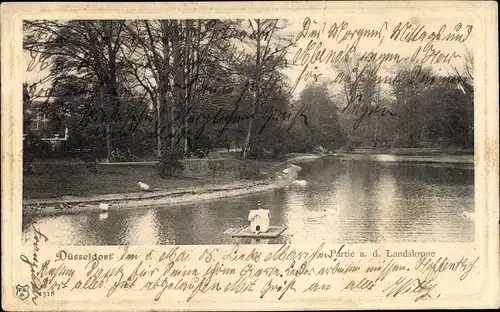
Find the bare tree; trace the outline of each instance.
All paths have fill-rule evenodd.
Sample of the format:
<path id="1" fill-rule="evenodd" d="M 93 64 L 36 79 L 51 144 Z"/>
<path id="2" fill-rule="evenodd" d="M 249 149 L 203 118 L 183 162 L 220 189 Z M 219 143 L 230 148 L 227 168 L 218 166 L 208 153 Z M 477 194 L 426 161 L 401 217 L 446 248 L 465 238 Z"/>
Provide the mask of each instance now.
<path id="1" fill-rule="evenodd" d="M 252 102 L 250 105 L 250 112 L 251 118 L 249 118 L 245 139 L 243 146 L 243 157 L 247 158 L 250 151 L 254 120 L 260 109 L 262 104 L 262 95 L 265 91 L 262 83 L 267 75 L 268 79 L 272 72 L 287 65 L 283 60 L 288 48 L 294 44 L 291 38 L 279 35 L 279 31 L 284 27 L 280 25 L 280 21 L 275 19 L 264 20 L 260 19 L 254 20 L 248 20 L 248 25 L 251 30 L 251 33 L 247 42 L 254 50 L 254 58 L 250 67 L 251 69 L 250 79 L 252 87 Z"/>
<path id="2" fill-rule="evenodd" d="M 467 48 L 466 47 L 465 58 L 465 70 L 467 73 L 470 80 L 473 81 L 474 79 L 474 54 L 472 50 Z"/>
<path id="3" fill-rule="evenodd" d="M 127 58 L 132 74 L 137 80 L 140 86 L 149 93 L 157 112 L 157 154 L 160 154 L 162 143 L 162 134 L 169 133 L 170 142 L 165 145 L 174 148 L 180 144 L 186 153 L 189 146 L 188 138 L 190 130 L 189 114 L 197 104 L 202 102 L 207 103 L 203 87 L 207 81 L 211 81 L 225 64 L 227 57 L 222 48 L 224 44 L 230 37 L 219 35 L 222 30 L 233 27 L 236 23 L 231 21 L 195 20 L 151 20 L 149 21 L 131 21 L 126 24 L 127 33 L 132 47 L 136 43 L 138 49 L 130 50 Z"/>
<path id="4" fill-rule="evenodd" d="M 80 75 L 89 75 L 97 78 L 98 82 L 97 97 L 102 111 L 106 116 L 105 131 L 107 151 L 107 158 L 111 159 L 113 125 L 111 117 L 119 108 L 120 104 L 119 95 L 120 91 L 117 82 L 117 73 L 122 63 L 120 49 L 122 44 L 121 37 L 124 27 L 124 22 L 119 20 L 73 21 L 64 22 L 58 21 L 47 21 L 25 21 L 26 30 L 28 34 L 24 37 L 24 49 L 41 55 L 45 59 L 51 59 L 50 70 L 56 76 L 64 72 L 75 72 Z M 49 40 L 40 40 L 41 33 Z"/>

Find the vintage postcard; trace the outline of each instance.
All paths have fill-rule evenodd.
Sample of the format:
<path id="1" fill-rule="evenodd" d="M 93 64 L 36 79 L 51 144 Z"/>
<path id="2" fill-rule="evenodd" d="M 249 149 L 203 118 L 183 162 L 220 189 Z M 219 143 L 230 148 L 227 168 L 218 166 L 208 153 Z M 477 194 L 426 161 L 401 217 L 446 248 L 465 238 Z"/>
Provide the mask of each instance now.
<path id="1" fill-rule="evenodd" d="M 499 307 L 498 26 L 497 3 L 484 1 L 314 2 L 64 3 L 5 3 L 1 5 L 2 201 L 2 308 L 8 311 L 138 310 L 287 310 L 489 308 Z"/>

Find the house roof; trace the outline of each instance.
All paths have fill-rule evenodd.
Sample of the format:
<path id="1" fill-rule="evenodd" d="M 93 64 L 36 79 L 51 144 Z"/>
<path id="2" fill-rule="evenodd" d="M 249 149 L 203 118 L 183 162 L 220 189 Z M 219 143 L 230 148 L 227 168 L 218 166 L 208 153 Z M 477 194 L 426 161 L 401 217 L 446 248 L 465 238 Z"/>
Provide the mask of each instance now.
<path id="1" fill-rule="evenodd" d="M 269 210 L 259 209 L 255 210 L 250 210 L 248 218 L 249 221 L 251 221 L 257 217 L 264 218 L 270 218 L 270 215 Z"/>

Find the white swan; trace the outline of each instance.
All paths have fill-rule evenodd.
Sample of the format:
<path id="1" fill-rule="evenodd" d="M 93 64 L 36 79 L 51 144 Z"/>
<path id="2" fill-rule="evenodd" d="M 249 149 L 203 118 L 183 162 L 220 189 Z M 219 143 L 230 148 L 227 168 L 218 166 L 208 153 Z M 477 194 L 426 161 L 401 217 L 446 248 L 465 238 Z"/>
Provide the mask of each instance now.
<path id="1" fill-rule="evenodd" d="M 301 186 L 302 186 L 302 187 L 307 185 L 307 181 L 303 180 L 294 180 L 292 183 L 292 185 Z"/>
<path id="2" fill-rule="evenodd" d="M 99 205 L 99 209 L 102 211 L 106 211 L 107 213 L 109 206 L 109 204 L 105 203 L 100 203 Z"/>
<path id="3" fill-rule="evenodd" d="M 290 169 L 289 168 L 285 168 L 283 171 L 283 173 L 285 173 L 286 174 L 290 172 Z"/>
<path id="4" fill-rule="evenodd" d="M 146 192 L 150 191 L 150 189 L 149 185 L 146 184 L 141 182 L 138 182 L 138 185 L 141 190 Z"/>
<path id="5" fill-rule="evenodd" d="M 470 220 L 474 220 L 475 218 L 475 214 L 473 213 L 471 213 L 467 211 L 463 211 L 461 215 L 464 218 Z"/>
<path id="6" fill-rule="evenodd" d="M 99 214 L 99 219 L 100 221 L 104 220 L 108 218 L 108 212 L 104 212 Z"/>

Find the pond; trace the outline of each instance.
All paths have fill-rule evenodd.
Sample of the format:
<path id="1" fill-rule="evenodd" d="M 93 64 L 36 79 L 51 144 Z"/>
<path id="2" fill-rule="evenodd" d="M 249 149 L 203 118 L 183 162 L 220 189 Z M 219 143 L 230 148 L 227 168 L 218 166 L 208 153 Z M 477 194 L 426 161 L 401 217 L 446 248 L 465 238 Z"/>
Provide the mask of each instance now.
<path id="1" fill-rule="evenodd" d="M 50 243 L 61 245 L 100 245 L 209 244 L 260 243 L 298 243 L 323 241 L 334 243 L 421 242 L 473 242 L 475 233 L 474 221 L 463 216 L 464 212 L 474 213 L 474 170 L 469 166 L 457 164 L 438 164 L 376 161 L 365 159 L 344 159 L 337 157 L 329 157 L 303 165 L 299 178 L 308 182 L 304 187 L 293 187 L 254 195 L 186 205 L 122 211 L 109 211 L 106 217 L 99 213 L 50 216 L 23 216 L 23 236 L 31 235 L 32 229 L 29 225 L 36 221 L 37 228 L 50 238 Z M 262 207 L 271 211 L 271 225 L 282 225 L 288 228 L 279 239 L 256 241 L 248 239 L 236 239 L 224 234 L 227 229 L 246 226 L 249 209 L 256 209 L 259 200 Z"/>

